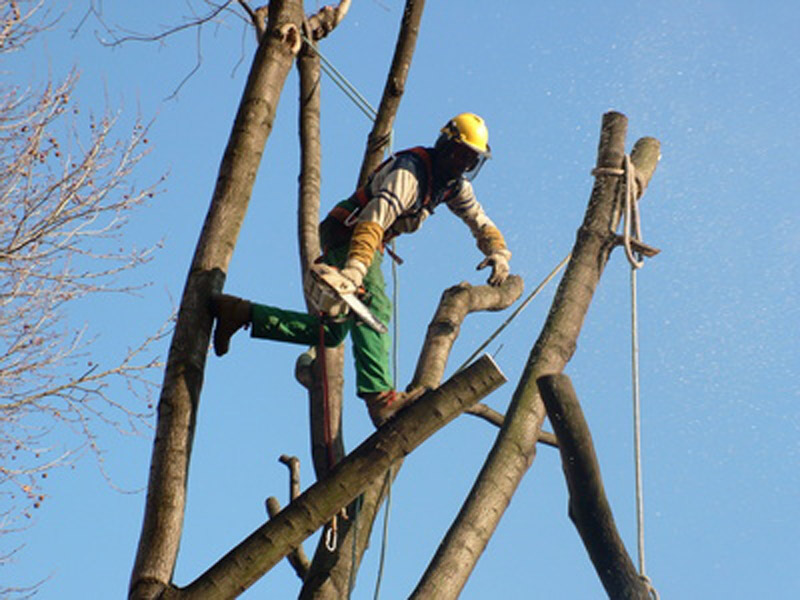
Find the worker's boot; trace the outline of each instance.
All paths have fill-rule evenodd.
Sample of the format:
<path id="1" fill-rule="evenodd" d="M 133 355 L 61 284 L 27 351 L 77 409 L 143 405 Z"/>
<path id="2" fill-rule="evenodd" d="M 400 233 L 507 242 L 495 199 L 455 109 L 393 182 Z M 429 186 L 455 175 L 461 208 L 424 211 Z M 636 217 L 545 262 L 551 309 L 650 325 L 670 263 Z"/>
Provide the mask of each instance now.
<path id="1" fill-rule="evenodd" d="M 377 429 L 388 421 L 398 412 L 418 399 L 425 390 L 422 388 L 418 388 L 409 392 L 399 392 L 394 390 L 365 394 L 362 396 L 366 403 L 370 418 Z"/>
<path id="2" fill-rule="evenodd" d="M 247 328 L 251 322 L 251 302 L 235 296 L 224 294 L 217 294 L 212 297 L 212 314 L 217 319 L 213 337 L 213 343 L 215 354 L 220 357 L 228 352 L 231 336 L 242 327 Z"/>

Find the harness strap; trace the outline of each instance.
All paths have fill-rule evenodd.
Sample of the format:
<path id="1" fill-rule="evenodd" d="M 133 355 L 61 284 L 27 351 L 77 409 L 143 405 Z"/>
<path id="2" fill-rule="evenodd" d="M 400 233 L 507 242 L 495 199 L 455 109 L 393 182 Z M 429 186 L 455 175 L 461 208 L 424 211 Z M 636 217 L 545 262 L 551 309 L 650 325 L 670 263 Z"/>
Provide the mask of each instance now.
<path id="1" fill-rule="evenodd" d="M 328 214 L 347 227 L 352 227 L 355 223 L 356 217 L 372 198 L 368 194 L 367 189 L 368 183 L 359 188 L 346 200 L 337 204 Z M 432 197 L 433 181 L 433 172 L 432 159 L 429 152 L 426 148 L 419 146 L 399 152 L 383 161 L 372 173 L 370 178 L 391 160 L 402 154 L 412 154 L 421 159 L 425 167 L 426 174 L 425 181 L 425 194 L 422 200 L 422 207 L 429 205 Z"/>

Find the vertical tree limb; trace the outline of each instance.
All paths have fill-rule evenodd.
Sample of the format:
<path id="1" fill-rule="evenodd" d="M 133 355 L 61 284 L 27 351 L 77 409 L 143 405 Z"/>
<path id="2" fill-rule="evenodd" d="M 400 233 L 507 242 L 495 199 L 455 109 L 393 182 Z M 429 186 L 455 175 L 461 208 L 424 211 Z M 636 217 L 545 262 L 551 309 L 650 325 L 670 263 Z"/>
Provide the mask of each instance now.
<path id="1" fill-rule="evenodd" d="M 298 69 L 300 76 L 300 128 L 302 163 L 300 178 L 299 234 L 301 253 L 301 277 L 305 276 L 310 265 L 321 253 L 318 233 L 320 197 L 321 148 L 320 141 L 320 60 L 315 48 L 306 44 L 298 60 Z M 310 436 L 312 459 L 317 480 L 324 479 L 331 468 L 345 456 L 342 424 L 344 349 L 342 345 L 335 348 L 324 349 L 325 371 L 327 378 L 327 400 L 325 394 L 319 348 L 311 372 L 311 386 L 308 391 L 309 403 Z M 304 577 L 301 598 L 312 590 L 324 589 L 328 585 L 327 576 L 340 553 L 327 550 L 324 534 L 320 539 L 312 561 Z M 343 538 L 351 523 L 344 521 L 339 524 L 339 537 Z M 330 449 L 327 443 L 328 427 L 331 438 Z"/>
<path id="2" fill-rule="evenodd" d="M 258 47 L 222 162 L 211 202 L 186 281 L 166 367 L 160 399 L 143 525 L 130 585 L 129 596 L 136 599 L 155 598 L 170 584 L 175 565 L 182 530 L 190 456 L 212 322 L 208 304 L 210 295 L 222 289 L 226 273 L 247 207 L 265 143 L 270 133 L 282 87 L 294 57 L 292 47 L 278 32 L 287 26 L 299 27 L 302 17 L 302 3 L 292 0 L 273 0 L 270 4 L 268 32 Z"/>
<path id="3" fill-rule="evenodd" d="M 358 516 L 358 526 L 352 528 L 354 513 L 339 531 L 339 548 L 347 548 L 346 552 L 339 551 L 333 555 L 320 543 L 314 557 L 311 570 L 300 597 L 318 600 L 338 600 L 347 594 L 352 571 L 356 571 L 368 542 L 374 520 L 383 498 L 382 478 L 378 478 L 364 493 Z M 397 110 L 404 91 L 415 47 L 425 0 L 407 0 L 395 50 L 376 118 L 369 136 L 358 180 L 358 186 L 363 185 L 367 177 L 383 159 L 384 150 L 389 140 Z M 344 360 L 343 347 L 326 352 L 329 358 L 328 369 L 329 378 L 333 373 L 341 377 Z M 352 536 L 357 534 L 356 551 L 352 552 Z M 340 383 L 336 383 L 335 389 L 339 389 Z"/>
<path id="4" fill-rule="evenodd" d="M 619 535 L 605 491 L 589 428 L 569 376 L 562 374 L 554 374 L 541 377 L 537 380 L 537 385 L 559 443 L 562 465 L 569 492 L 569 515 L 580 535 L 603 585 L 610 598 L 617 600 L 648 600 L 650 596 L 648 589 L 640 577 Z"/>
<path id="5" fill-rule="evenodd" d="M 384 151 L 390 140 L 394 120 L 403 94 L 416 44 L 425 3 L 424 0 L 407 0 L 393 58 L 374 125 L 369 135 L 357 185 L 363 185 L 370 173 L 382 162 Z"/>
<path id="6" fill-rule="evenodd" d="M 619 177 L 605 171 L 596 177 L 589 203 L 568 267 L 561 282 L 544 326 L 531 352 L 513 397 L 502 428 L 463 506 L 411 597 L 443 600 L 457 597 L 487 544 L 523 476 L 535 458 L 536 444 L 546 414 L 535 381 L 544 374 L 560 372 L 573 354 L 581 327 L 596 287 L 615 242 L 615 231 L 620 223 L 617 205 Z M 603 116 L 597 162 L 599 169 L 620 170 L 623 164 L 627 119 L 622 113 L 610 112 Z M 643 177 L 649 181 L 658 159 L 658 142 L 650 137 L 638 142 L 632 154 L 632 160 Z"/>
<path id="7" fill-rule="evenodd" d="M 301 282 L 310 265 L 321 253 L 318 229 L 320 218 L 321 159 L 320 124 L 320 59 L 314 47 L 306 43 L 298 57 L 297 63 L 300 85 L 300 103 L 299 122 L 301 157 L 301 166 L 299 182 L 298 237 L 299 235 Z M 344 446 L 341 425 L 344 351 L 343 347 L 325 349 L 328 397 L 326 410 L 321 374 L 321 364 L 319 360 L 314 360 L 309 398 L 310 435 L 313 464 L 318 480 L 325 476 L 330 466 L 328 461 L 337 462 L 344 456 Z M 331 449 L 326 446 L 326 412 L 330 421 Z"/>

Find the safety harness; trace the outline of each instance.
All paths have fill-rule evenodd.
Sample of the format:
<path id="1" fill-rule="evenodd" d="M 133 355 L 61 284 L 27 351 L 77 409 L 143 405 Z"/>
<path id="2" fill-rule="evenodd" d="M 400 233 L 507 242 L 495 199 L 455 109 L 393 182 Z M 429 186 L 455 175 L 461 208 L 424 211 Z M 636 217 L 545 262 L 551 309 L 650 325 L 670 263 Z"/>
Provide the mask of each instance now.
<path id="1" fill-rule="evenodd" d="M 359 214 L 373 198 L 369 191 L 369 187 L 373 177 L 379 171 L 390 161 L 400 157 L 410 155 L 417 158 L 424 168 L 424 176 L 420 179 L 421 189 L 418 193 L 415 213 L 427 208 L 432 211 L 435 194 L 435 188 L 433 172 L 433 160 L 430 149 L 421 146 L 417 146 L 396 153 L 385 160 L 374 170 L 365 184 L 357 189 L 349 198 L 340 202 L 334 206 L 320 225 L 320 237 L 323 244 L 323 254 L 333 247 L 337 247 L 349 243 Z M 386 246 L 399 233 L 389 228 L 384 234 L 380 251 L 386 250 L 394 260 L 401 264 L 402 260 L 389 250 Z M 451 186 L 444 189 L 441 197 L 436 204 L 445 201 L 458 190 L 458 186 Z"/>

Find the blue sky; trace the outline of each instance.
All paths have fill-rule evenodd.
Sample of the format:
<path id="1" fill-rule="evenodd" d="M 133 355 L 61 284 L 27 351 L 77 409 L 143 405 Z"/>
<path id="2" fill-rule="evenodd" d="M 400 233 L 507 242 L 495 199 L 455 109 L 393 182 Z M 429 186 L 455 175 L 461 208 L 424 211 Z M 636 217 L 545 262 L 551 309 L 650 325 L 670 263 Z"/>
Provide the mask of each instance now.
<path id="1" fill-rule="evenodd" d="M 662 142 L 662 160 L 641 205 L 644 239 L 663 250 L 638 275 L 647 572 L 663 598 L 796 598 L 800 592 L 800 492 L 799 323 L 800 182 L 795 155 L 800 139 L 800 8 L 789 2 L 704 1 L 578 3 L 464 2 L 427 4 L 408 85 L 396 122 L 395 148 L 432 143 L 445 120 L 462 111 L 475 111 L 488 121 L 494 157 L 474 183 L 480 199 L 504 233 L 514 254 L 511 264 L 530 291 L 571 248 L 590 193 L 601 115 L 612 108 L 629 117 L 628 147 L 644 135 Z M 164 249 L 135 279 L 153 283 L 141 296 L 89 301 L 70 317 L 100 336 L 98 351 L 111 358 L 161 324 L 180 296 L 254 47 L 253 35 L 231 16 L 197 34 L 189 31 L 156 44 L 132 43 L 111 49 L 98 43 L 102 28 L 92 19 L 72 38 L 83 3 L 51 2 L 67 11 L 57 29 L 36 39 L 24 54 L 4 58 L 6 70 L 23 86 L 76 68 L 82 73 L 76 98 L 85 110 L 121 109 L 123 124 L 138 113 L 153 119 L 150 154 L 136 177 L 143 184 L 169 173 L 166 189 L 133 221 L 129 239 L 138 246 L 164 239 Z M 186 584 L 264 521 L 263 499 L 272 494 L 286 502 L 287 476 L 277 457 L 285 452 L 300 457 L 304 486 L 312 483 L 305 392 L 292 379 L 293 362 L 301 348 L 254 340 L 240 333 L 226 358 L 209 357 L 193 455 L 184 535 L 175 580 Z M 23 584 L 50 577 L 38 598 L 118 598 L 125 595 L 141 522 L 152 435 L 121 437 L 104 432 L 105 465 L 120 493 L 103 480 L 91 456 L 51 475 L 45 500 L 13 566 L 3 568 L 2 581 Z M 566 512 L 567 495 L 557 452 L 543 446 L 462 594 L 462 598 L 603 598 L 604 592 Z M 636 554 L 630 360 L 629 269 L 621 251 L 611 258 L 582 330 L 576 354 L 567 366 L 593 434 L 609 500 L 630 554 Z M 465 498 L 497 432 L 474 417 L 462 416 L 408 458 L 394 488 L 382 598 L 407 597 Z M 296 238 L 297 78 L 290 73 L 227 280 L 226 291 L 282 307 L 303 307 Z M 442 209 L 418 234 L 399 239 L 400 385 L 410 380 L 427 325 L 444 288 L 464 280 L 479 285 L 486 276 L 473 268 L 482 259 L 462 223 Z M 378 105 L 402 12 L 399 0 L 356 2 L 345 21 L 320 49 L 373 104 Z M 353 190 L 370 123 L 327 78 L 323 84 L 323 211 Z M 553 298 L 554 284 L 489 348 L 510 380 L 486 402 L 504 411 Z M 189 14 L 183 3 L 102 3 L 106 22 L 153 34 Z M 504 320 L 505 314 L 471 314 L 451 356 L 450 373 Z M 292 570 L 283 562 L 242 596 L 291 598 L 300 587 Z M 355 398 L 348 364 L 344 440 L 351 449 L 372 430 L 362 403 Z M 377 526 L 353 598 L 372 598 L 381 544 Z M 199 51 L 203 62 L 173 98 L 169 98 L 194 66 Z"/>

